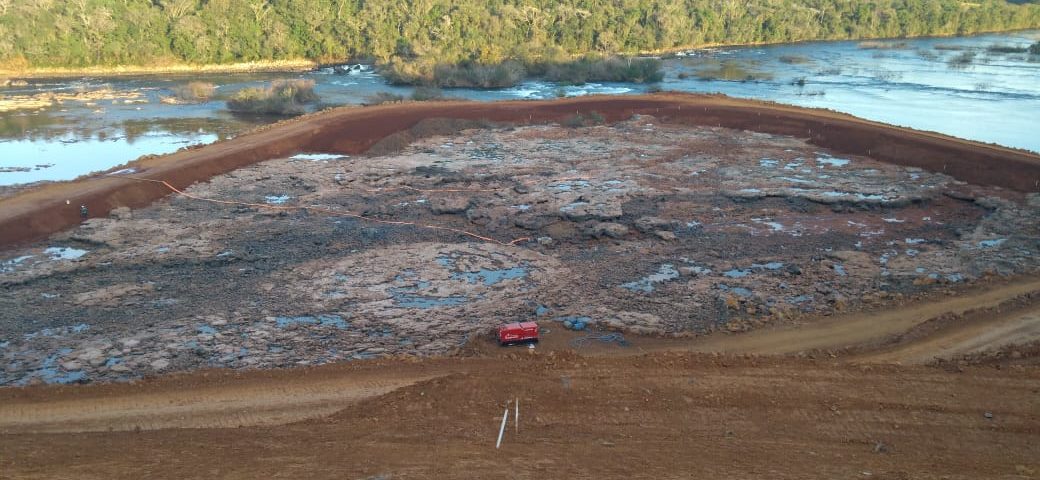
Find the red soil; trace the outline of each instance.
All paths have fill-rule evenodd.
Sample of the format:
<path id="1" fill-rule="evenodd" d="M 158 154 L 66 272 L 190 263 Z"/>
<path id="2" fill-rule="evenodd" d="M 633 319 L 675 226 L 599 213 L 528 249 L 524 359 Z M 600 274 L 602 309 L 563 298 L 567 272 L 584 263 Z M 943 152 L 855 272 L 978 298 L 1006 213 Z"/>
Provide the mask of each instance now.
<path id="1" fill-rule="evenodd" d="M 131 162 L 141 179 L 164 180 L 178 188 L 254 163 L 299 152 L 362 153 L 386 136 L 408 129 L 423 119 L 438 118 L 468 119 L 520 123 L 538 123 L 563 120 L 575 114 L 597 112 L 611 122 L 639 114 L 654 115 L 659 121 L 723 127 L 808 138 L 811 143 L 843 153 L 869 156 L 882 161 L 946 173 L 961 180 L 1026 192 L 1040 191 L 1040 156 L 1032 153 L 872 122 L 839 113 L 727 97 L 669 93 L 643 96 L 605 97 L 599 96 L 549 101 L 518 101 L 487 103 L 457 102 L 414 103 L 363 108 L 344 107 L 279 124 L 225 142 Z M 86 205 L 91 216 L 104 216 L 117 207 L 139 208 L 172 193 L 163 184 L 100 174 L 72 181 L 43 185 L 0 200 L 0 248 L 37 240 L 80 223 L 80 205 Z"/>

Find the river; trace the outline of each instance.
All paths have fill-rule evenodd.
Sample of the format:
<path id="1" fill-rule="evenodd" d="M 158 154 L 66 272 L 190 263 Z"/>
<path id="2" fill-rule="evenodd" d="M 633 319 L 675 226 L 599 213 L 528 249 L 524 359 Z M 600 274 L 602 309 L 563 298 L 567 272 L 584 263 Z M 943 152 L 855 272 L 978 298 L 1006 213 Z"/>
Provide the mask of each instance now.
<path id="1" fill-rule="evenodd" d="M 861 42 L 843 41 L 692 50 L 664 59 L 665 79 L 655 88 L 777 101 L 786 104 L 830 109 L 882 122 L 1040 152 L 1040 56 L 1014 51 L 1040 40 L 1039 30 L 975 36 Z M 56 94 L 69 98 L 54 105 L 0 112 L 0 187 L 49 180 L 65 180 L 115 167 L 144 155 L 168 153 L 189 145 L 209 143 L 230 137 L 278 118 L 237 116 L 228 112 L 223 101 L 173 105 L 161 102 L 174 88 L 193 80 L 216 84 L 218 97 L 277 79 L 298 78 L 313 79 L 324 106 L 360 104 L 380 91 L 410 96 L 412 88 L 390 86 L 369 65 L 341 74 L 331 67 L 307 73 L 232 74 L 192 76 L 153 75 L 141 77 L 30 79 L 27 85 L 0 88 L 0 97 L 13 98 Z M 594 83 L 578 86 L 562 86 L 533 79 L 511 88 L 496 90 L 452 89 L 446 95 L 480 101 L 600 94 L 629 94 L 646 92 L 651 86 L 636 84 Z"/>

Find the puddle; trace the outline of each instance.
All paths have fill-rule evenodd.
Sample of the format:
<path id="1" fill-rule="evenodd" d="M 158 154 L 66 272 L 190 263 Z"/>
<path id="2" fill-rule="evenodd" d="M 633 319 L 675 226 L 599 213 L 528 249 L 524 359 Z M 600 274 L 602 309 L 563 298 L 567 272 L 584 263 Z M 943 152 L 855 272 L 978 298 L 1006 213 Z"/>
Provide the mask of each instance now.
<path id="1" fill-rule="evenodd" d="M 481 269 L 476 272 L 459 272 L 451 274 L 453 279 L 464 279 L 467 283 L 474 284 L 480 281 L 486 286 L 491 286 L 506 280 L 525 278 L 528 274 L 528 269 L 522 266 L 519 266 L 507 269 Z"/>
<path id="2" fill-rule="evenodd" d="M 759 160 L 759 165 L 762 167 L 770 168 L 778 166 L 779 162 L 778 160 L 775 160 L 767 158 L 764 158 Z"/>
<path id="3" fill-rule="evenodd" d="M 523 204 L 519 205 L 514 205 L 510 207 L 514 209 L 515 209 L 522 212 L 530 210 L 532 208 L 531 205 Z"/>
<path id="4" fill-rule="evenodd" d="M 34 378 L 38 378 L 45 383 L 52 384 L 67 384 L 80 382 L 86 379 L 86 373 L 80 370 L 66 372 L 62 371 L 58 365 L 58 360 L 73 351 L 69 348 L 64 348 L 57 351 L 43 360 L 39 368 L 29 373 L 19 384 L 24 385 Z"/>
<path id="5" fill-rule="evenodd" d="M 832 265 L 832 269 L 840 276 L 847 276 L 848 274 L 845 268 L 842 264 L 838 264 L 836 263 Z"/>
<path id="6" fill-rule="evenodd" d="M 770 262 L 763 264 L 753 264 L 746 269 L 741 269 L 735 268 L 725 272 L 723 272 L 723 276 L 730 278 L 743 278 L 749 276 L 757 270 L 765 270 L 776 271 L 781 269 L 786 265 L 781 262 Z"/>
<path id="7" fill-rule="evenodd" d="M 746 277 L 752 273 L 750 270 L 733 269 L 723 273 L 723 275 L 729 278 L 742 278 Z"/>
<path id="8" fill-rule="evenodd" d="M 886 196 L 879 194 L 866 194 L 853 192 L 835 191 L 825 191 L 820 193 L 820 195 L 830 198 L 851 198 L 859 201 L 870 200 L 885 200 Z"/>
<path id="9" fill-rule="evenodd" d="M 67 247 L 50 247 L 44 250 L 44 253 L 50 256 L 52 260 L 73 260 L 78 259 L 85 255 L 89 251 Z"/>
<path id="10" fill-rule="evenodd" d="M 568 192 L 573 190 L 577 188 L 585 188 L 590 186 L 590 182 L 585 180 L 575 180 L 571 181 L 561 182 L 549 185 L 549 188 L 562 192 Z"/>
<path id="11" fill-rule="evenodd" d="M 91 327 L 83 322 L 75 325 L 55 328 L 47 328 L 34 332 L 28 333 L 23 335 L 24 339 L 28 340 L 39 337 L 49 337 L 62 336 L 86 331 Z"/>
<path id="12" fill-rule="evenodd" d="M 925 239 L 915 238 L 905 238 L 904 243 L 908 245 L 913 245 L 922 244 L 926 242 L 926 240 Z"/>
<path id="13" fill-rule="evenodd" d="M 688 265 L 688 271 L 696 275 L 704 275 L 712 273 L 712 271 L 710 268 L 697 265 L 694 261 L 688 258 L 684 257 L 680 259 Z"/>
<path id="14" fill-rule="evenodd" d="M 894 218 L 883 218 L 883 221 L 887 223 L 905 223 L 905 220 Z"/>
<path id="15" fill-rule="evenodd" d="M 819 164 L 835 167 L 843 167 L 848 165 L 851 161 L 847 159 L 838 158 L 828 155 L 824 154 L 820 154 L 815 161 Z"/>
<path id="16" fill-rule="evenodd" d="M 16 257 L 12 259 L 0 262 L 0 273 L 3 273 L 13 271 L 17 265 L 29 259 L 34 257 L 34 255 L 26 255 L 24 256 Z"/>
<path id="17" fill-rule="evenodd" d="M 808 180 L 797 177 L 781 176 L 783 177 L 776 177 L 780 180 L 783 180 L 794 183 L 805 184 L 809 184 L 816 183 L 812 180 Z"/>
<path id="18" fill-rule="evenodd" d="M 336 160 L 341 158 L 345 158 L 347 156 L 336 154 L 310 153 L 300 153 L 302 154 L 293 155 L 290 160 L 322 161 Z"/>
<path id="19" fill-rule="evenodd" d="M 201 335 L 213 335 L 217 334 L 217 330 L 212 327 L 212 326 L 203 324 L 205 325 L 198 325 L 196 328 L 196 332 Z"/>
<path id="20" fill-rule="evenodd" d="M 342 330 L 346 329 L 350 326 L 341 316 L 329 314 L 321 314 L 314 316 L 281 316 L 275 317 L 275 323 L 280 328 L 285 328 L 292 325 L 330 325 Z"/>
<path id="21" fill-rule="evenodd" d="M 1000 246 L 1008 240 L 1005 238 L 1001 238 L 999 239 L 985 240 L 978 242 L 978 246 L 982 248 L 992 248 Z"/>
<path id="22" fill-rule="evenodd" d="M 564 206 L 560 208 L 560 212 L 568 213 L 573 211 L 578 208 L 590 205 L 590 202 L 585 202 L 579 201 Z"/>
<path id="23" fill-rule="evenodd" d="M 752 221 L 759 224 L 764 225 L 770 228 L 774 232 L 781 232 L 785 231 L 785 227 L 780 223 L 757 218 L 752 218 Z"/>
<path id="24" fill-rule="evenodd" d="M 799 295 L 794 297 L 790 297 L 786 299 L 787 303 L 791 304 L 796 305 L 813 301 L 813 297 L 810 295 Z"/>
<path id="25" fill-rule="evenodd" d="M 264 197 L 266 203 L 271 204 L 280 205 L 285 203 L 292 198 L 291 196 L 285 195 L 269 195 Z"/>
<path id="26" fill-rule="evenodd" d="M 727 291 L 741 297 L 746 298 L 750 298 L 753 294 L 751 290 L 747 288 L 743 287 L 730 287 L 724 284 L 718 286 L 722 291 Z"/>
<path id="27" fill-rule="evenodd" d="M 482 283 L 486 286 L 492 286 L 506 280 L 518 279 L 527 277 L 529 273 L 529 267 L 523 264 L 514 267 L 501 269 L 492 269 L 482 268 L 477 271 L 459 272 L 452 272 L 451 279 L 463 280 L 470 284 Z M 455 267 L 455 260 L 447 256 L 441 256 L 436 258 L 437 264 L 448 269 Z M 420 284 L 418 288 L 426 288 Z"/>
<path id="28" fill-rule="evenodd" d="M 638 280 L 621 285 L 622 287 L 635 292 L 649 293 L 653 291 L 655 284 L 673 280 L 679 277 L 679 272 L 675 269 L 674 265 L 668 264 L 662 264 L 659 268 L 657 272 L 644 277 Z"/>

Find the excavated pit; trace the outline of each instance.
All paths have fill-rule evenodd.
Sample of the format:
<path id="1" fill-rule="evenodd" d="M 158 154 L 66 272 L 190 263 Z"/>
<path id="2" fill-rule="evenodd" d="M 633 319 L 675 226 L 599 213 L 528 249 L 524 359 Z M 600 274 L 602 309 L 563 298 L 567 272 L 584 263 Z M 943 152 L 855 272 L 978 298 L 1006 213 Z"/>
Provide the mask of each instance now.
<path id="1" fill-rule="evenodd" d="M 232 204 L 174 195 L 141 210 L 120 209 L 36 244 L 6 251 L 0 262 L 0 332 L 1 384 L 54 383 L 120 379 L 204 367 L 278 367 L 393 355 L 446 355 L 499 323 L 535 319 L 560 329 L 563 319 L 585 317 L 592 327 L 685 337 L 720 330 L 736 332 L 856 309 L 875 308 L 909 297 L 1004 276 L 1035 273 L 1040 265 L 1040 195 L 969 184 L 944 174 L 830 150 L 793 136 L 663 122 L 653 116 L 635 115 L 620 121 L 576 127 L 556 124 L 437 130 L 436 135 L 395 137 L 379 146 L 380 155 L 296 155 L 246 166 L 187 188 L 187 194 Z"/>

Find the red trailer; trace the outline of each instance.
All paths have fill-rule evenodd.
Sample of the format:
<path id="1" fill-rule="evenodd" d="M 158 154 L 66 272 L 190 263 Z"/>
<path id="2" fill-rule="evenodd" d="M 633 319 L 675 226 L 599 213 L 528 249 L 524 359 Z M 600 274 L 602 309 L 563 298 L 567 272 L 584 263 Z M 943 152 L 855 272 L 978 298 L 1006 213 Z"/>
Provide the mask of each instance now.
<path id="1" fill-rule="evenodd" d="M 501 346 L 512 344 L 538 341 L 538 325 L 534 322 L 521 322 L 519 323 L 512 323 L 504 325 L 498 328 L 498 340 Z"/>

